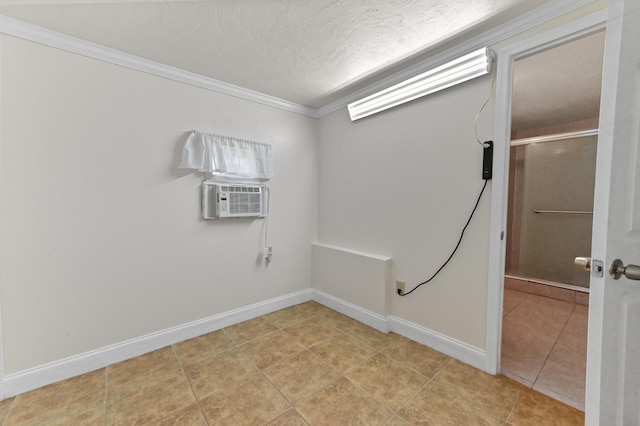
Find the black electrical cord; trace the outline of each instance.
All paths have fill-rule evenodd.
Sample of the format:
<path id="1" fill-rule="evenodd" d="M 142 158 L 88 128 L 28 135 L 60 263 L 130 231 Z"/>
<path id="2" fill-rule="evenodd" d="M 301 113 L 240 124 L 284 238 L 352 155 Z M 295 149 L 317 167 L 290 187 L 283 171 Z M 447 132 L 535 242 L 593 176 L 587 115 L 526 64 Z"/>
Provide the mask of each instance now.
<path id="1" fill-rule="evenodd" d="M 467 222 L 462 230 L 460 237 L 454 249 L 451 254 L 448 258 L 442 265 L 430 278 L 416 286 L 408 292 L 404 293 L 399 289 L 397 290 L 399 296 L 405 296 L 410 294 L 423 285 L 427 284 L 434 279 L 449 262 L 453 257 L 458 249 L 462 241 L 465 231 L 469 225 L 476 211 L 483 194 L 489 180 L 485 180 L 485 182 Z"/>

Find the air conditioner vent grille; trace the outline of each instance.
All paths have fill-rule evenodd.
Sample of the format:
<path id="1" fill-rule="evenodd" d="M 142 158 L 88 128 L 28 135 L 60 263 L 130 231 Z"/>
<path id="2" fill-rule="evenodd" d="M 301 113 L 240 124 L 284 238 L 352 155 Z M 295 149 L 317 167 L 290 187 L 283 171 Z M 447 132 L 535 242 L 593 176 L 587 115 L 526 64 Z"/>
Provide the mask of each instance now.
<path id="1" fill-rule="evenodd" d="M 251 186 L 250 187 L 246 186 L 220 186 L 220 191 L 223 192 L 249 193 L 260 193 L 262 188 L 261 187 Z"/>
<path id="2" fill-rule="evenodd" d="M 257 215 L 261 213 L 261 193 L 241 193 L 229 192 L 229 210 L 231 214 L 255 214 Z"/>
<path id="3" fill-rule="evenodd" d="M 204 181 L 202 186 L 203 190 L 202 204 L 203 214 L 203 218 L 207 219 L 241 217 L 266 217 L 266 197 L 265 195 L 266 187 L 262 185 L 244 185 L 222 184 L 208 181 Z"/>

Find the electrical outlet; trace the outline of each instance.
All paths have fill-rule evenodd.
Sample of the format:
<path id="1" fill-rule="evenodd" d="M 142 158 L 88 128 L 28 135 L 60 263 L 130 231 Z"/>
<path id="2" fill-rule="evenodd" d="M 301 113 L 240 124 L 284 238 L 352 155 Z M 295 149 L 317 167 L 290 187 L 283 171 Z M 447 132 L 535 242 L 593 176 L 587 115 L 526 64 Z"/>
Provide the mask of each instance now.
<path id="1" fill-rule="evenodd" d="M 273 251 L 271 246 L 264 248 L 264 254 L 266 263 L 268 264 L 270 263 L 272 259 Z"/>
<path id="2" fill-rule="evenodd" d="M 396 287 L 398 294 L 404 294 L 405 290 L 405 282 L 401 280 L 396 280 Z"/>

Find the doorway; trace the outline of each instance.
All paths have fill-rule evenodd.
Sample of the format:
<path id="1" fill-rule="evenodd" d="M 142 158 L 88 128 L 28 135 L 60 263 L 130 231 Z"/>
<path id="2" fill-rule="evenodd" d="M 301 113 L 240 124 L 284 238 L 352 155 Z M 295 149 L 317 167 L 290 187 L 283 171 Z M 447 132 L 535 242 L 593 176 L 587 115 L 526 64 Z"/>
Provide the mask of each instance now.
<path id="1" fill-rule="evenodd" d="M 501 373 L 541 392 L 583 410 L 585 393 L 589 273 L 573 267 L 573 258 L 590 256 L 598 122 L 604 46 L 604 29 L 514 61 L 511 113 L 511 139 L 509 157 L 505 265 L 504 276 L 501 360 Z"/>

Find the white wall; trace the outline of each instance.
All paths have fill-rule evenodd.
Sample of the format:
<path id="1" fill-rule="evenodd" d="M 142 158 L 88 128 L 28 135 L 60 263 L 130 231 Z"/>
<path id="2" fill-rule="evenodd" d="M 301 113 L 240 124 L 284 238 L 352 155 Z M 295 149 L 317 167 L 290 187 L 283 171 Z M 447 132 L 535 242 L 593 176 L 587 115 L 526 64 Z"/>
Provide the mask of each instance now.
<path id="1" fill-rule="evenodd" d="M 319 220 L 318 237 L 320 242 L 356 250 L 390 256 L 393 264 L 391 278 L 405 280 L 407 289 L 427 278 L 446 260 L 456 243 L 484 182 L 481 178 L 482 148 L 476 141 L 474 133 L 474 118 L 490 92 L 490 77 L 483 77 L 382 113 L 351 123 L 345 109 L 320 119 L 319 176 Z M 489 187 L 455 257 L 434 281 L 406 297 L 400 297 L 390 288 L 389 314 L 481 349 L 485 347 L 487 292 L 487 258 L 489 218 Z M 490 139 L 491 112 L 481 116 L 480 134 Z"/>
<path id="2" fill-rule="evenodd" d="M 429 284 L 404 297 L 395 295 L 395 280 L 405 280 L 407 290 L 430 277 L 443 263 L 454 248 L 484 182 L 481 178 L 482 149 L 474 134 L 474 122 L 477 113 L 491 91 L 491 78 L 486 76 L 352 123 L 345 108 L 320 119 L 318 242 L 391 257 L 392 265 L 387 312 L 393 322 L 406 321 L 420 329 L 415 333 L 424 341 L 443 344 L 442 349 L 481 368 L 494 362 L 489 359 L 479 359 L 496 348 L 486 348 L 487 340 L 488 290 L 502 283 L 488 283 L 488 261 L 491 181 L 487 188 L 457 254 L 440 274 Z M 491 46 L 497 49 L 605 8 L 607 0 L 594 0 L 586 5 Z M 481 140 L 493 139 L 493 102 L 489 104 L 477 122 Z"/>
<path id="3" fill-rule="evenodd" d="M 96 349 L 309 287 L 311 242 L 316 236 L 317 207 L 316 120 L 120 67 L 4 35 L 1 39 L 2 127 L 0 149 L 0 286 L 4 371 L 8 375 Z M 260 261 L 262 220 L 201 221 L 199 214 L 199 175 L 176 169 L 184 134 L 194 128 L 273 144 L 275 177 L 269 183 L 272 193 L 268 243 L 274 247 L 274 261 L 267 267 Z"/>
<path id="4" fill-rule="evenodd" d="M 314 243 L 312 247 L 312 268 L 311 285 L 314 290 L 318 290 L 364 310 L 368 314 L 385 320 L 387 314 L 388 288 L 390 284 L 390 278 L 391 259 L 373 254 L 343 249 L 343 248 Z M 382 331 L 387 331 L 385 326 Z"/>

